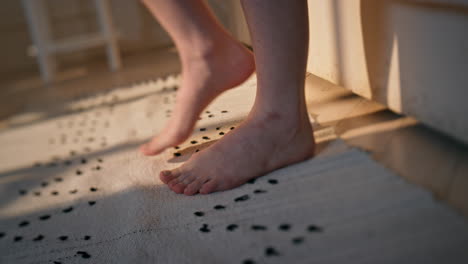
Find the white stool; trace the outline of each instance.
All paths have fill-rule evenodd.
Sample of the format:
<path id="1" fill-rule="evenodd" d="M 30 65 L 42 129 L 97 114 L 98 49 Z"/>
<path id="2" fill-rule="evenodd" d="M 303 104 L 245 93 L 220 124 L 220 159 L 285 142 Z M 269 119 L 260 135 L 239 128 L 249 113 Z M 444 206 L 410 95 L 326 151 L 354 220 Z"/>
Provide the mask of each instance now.
<path id="1" fill-rule="evenodd" d="M 42 78 L 46 82 L 54 81 L 56 70 L 56 64 L 54 54 L 61 53 L 70 52 L 97 46 L 105 45 L 107 50 L 108 63 L 111 70 L 118 70 L 121 66 L 121 62 L 116 33 L 113 26 L 108 0 L 94 0 L 100 27 L 100 32 L 71 38 L 58 41 L 54 41 L 51 37 L 50 31 L 51 29 L 46 10 L 43 0 L 22 0 L 26 15 L 30 33 L 37 52 L 38 61 Z"/>

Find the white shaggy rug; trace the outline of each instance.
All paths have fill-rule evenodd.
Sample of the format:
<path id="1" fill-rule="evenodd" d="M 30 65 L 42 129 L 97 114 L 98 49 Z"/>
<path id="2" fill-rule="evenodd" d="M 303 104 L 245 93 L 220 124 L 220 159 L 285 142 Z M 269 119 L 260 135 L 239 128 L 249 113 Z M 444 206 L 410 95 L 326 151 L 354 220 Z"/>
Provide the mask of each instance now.
<path id="1" fill-rule="evenodd" d="M 365 152 L 349 148 L 340 140 L 331 144 L 314 159 L 276 171 L 234 190 L 209 195 L 188 197 L 175 194 L 159 181 L 157 174 L 163 168 L 172 168 L 189 158 L 191 154 L 204 148 L 227 133 L 246 116 L 254 100 L 255 80 L 251 79 L 239 88 L 229 91 L 213 103 L 202 116 L 192 137 L 182 145 L 153 158 L 142 157 L 136 150 L 139 144 L 161 129 L 171 113 L 178 77 L 170 77 L 164 80 L 151 81 L 117 88 L 93 97 L 83 98 L 68 104 L 59 116 L 31 122 L 19 122 L 0 132 L 0 263 L 321 263 L 468 263 L 468 223 L 449 208 L 435 200 L 424 190 L 408 183 L 373 161 Z"/>

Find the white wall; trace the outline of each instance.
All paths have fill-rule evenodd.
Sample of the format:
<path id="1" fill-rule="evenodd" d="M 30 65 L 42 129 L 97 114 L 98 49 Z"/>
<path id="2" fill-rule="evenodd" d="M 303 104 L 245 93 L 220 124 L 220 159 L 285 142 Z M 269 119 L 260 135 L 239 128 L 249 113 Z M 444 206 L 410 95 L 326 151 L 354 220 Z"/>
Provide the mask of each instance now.
<path id="1" fill-rule="evenodd" d="M 388 105 L 392 110 L 410 115 L 430 126 L 468 144 L 468 6 L 459 4 L 468 2 L 463 0 L 441 1 L 353 0 L 309 0 L 310 36 L 308 71 L 332 82 L 350 89 L 354 92 Z"/>

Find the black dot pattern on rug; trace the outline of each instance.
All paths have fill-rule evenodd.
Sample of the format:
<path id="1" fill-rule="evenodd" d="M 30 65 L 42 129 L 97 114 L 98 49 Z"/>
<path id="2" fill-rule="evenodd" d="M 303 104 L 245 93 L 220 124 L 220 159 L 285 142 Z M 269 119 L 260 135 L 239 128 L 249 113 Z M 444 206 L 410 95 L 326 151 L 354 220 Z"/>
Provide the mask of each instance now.
<path id="1" fill-rule="evenodd" d="M 219 132 L 219 135 L 224 135 L 226 133 L 222 132 Z"/>
<path id="2" fill-rule="evenodd" d="M 89 206 L 92 206 L 96 204 L 96 201 L 88 201 Z"/>
<path id="3" fill-rule="evenodd" d="M 64 179 L 59 177 L 54 179 L 56 182 L 62 182 L 63 180 Z"/>
<path id="4" fill-rule="evenodd" d="M 63 213 L 68 213 L 72 212 L 74 208 L 71 206 L 62 210 Z"/>
<path id="5" fill-rule="evenodd" d="M 199 230 L 204 233 L 210 232 L 211 231 L 208 226 L 207 224 L 203 224 L 201 228 Z"/>
<path id="6" fill-rule="evenodd" d="M 275 256 L 279 256 L 280 254 L 275 248 L 271 247 L 267 247 L 265 250 L 265 255 L 268 257 Z"/>
<path id="7" fill-rule="evenodd" d="M 51 195 L 57 196 L 59 193 L 58 191 L 53 191 L 52 190 Z"/>
<path id="8" fill-rule="evenodd" d="M 266 231 L 267 229 L 267 227 L 266 226 L 258 225 L 252 225 L 251 228 L 252 230 L 257 231 Z"/>
<path id="9" fill-rule="evenodd" d="M 34 193 L 35 196 L 40 196 L 41 194 L 41 192 L 37 191 L 35 192 Z"/>
<path id="10" fill-rule="evenodd" d="M 84 259 L 88 259 L 91 258 L 91 255 L 88 253 L 84 251 L 78 251 L 77 250 L 76 255 L 80 256 Z"/>
<path id="11" fill-rule="evenodd" d="M 255 264 L 255 261 L 251 259 L 247 259 L 242 262 L 244 264 Z"/>
<path id="12" fill-rule="evenodd" d="M 273 185 L 278 184 L 278 180 L 274 179 L 269 179 L 268 182 L 269 183 Z"/>
<path id="13" fill-rule="evenodd" d="M 194 140 L 189 143 L 193 144 L 197 144 L 198 142 Z"/>
<path id="14" fill-rule="evenodd" d="M 42 182 L 41 185 L 43 187 L 47 187 L 49 183 L 47 182 Z"/>
<path id="15" fill-rule="evenodd" d="M 87 235 L 82 238 L 85 240 L 90 240 L 91 238 L 91 236 Z"/>
<path id="16" fill-rule="evenodd" d="M 54 264 L 62 264 L 62 262 L 58 261 L 53 261 Z"/>
<path id="17" fill-rule="evenodd" d="M 248 195 L 245 195 L 238 197 L 234 199 L 235 202 L 239 202 L 246 201 L 251 197 Z"/>
<path id="18" fill-rule="evenodd" d="M 30 224 L 29 221 L 23 221 L 19 223 L 18 226 L 21 227 L 25 227 L 29 225 Z"/>
<path id="19" fill-rule="evenodd" d="M 90 190 L 92 192 L 96 192 L 98 189 L 95 187 L 91 187 Z"/>
<path id="20" fill-rule="evenodd" d="M 26 195 L 27 193 L 27 191 L 25 190 L 19 190 L 19 194 L 22 195 Z"/>
<path id="21" fill-rule="evenodd" d="M 34 238 L 33 239 L 34 242 L 36 242 L 40 241 L 44 239 L 44 236 L 43 235 L 39 235 Z"/>
<path id="22" fill-rule="evenodd" d="M 207 140 L 211 139 L 207 136 L 203 136 L 202 139 Z"/>
<path id="23" fill-rule="evenodd" d="M 79 191 L 76 189 L 72 190 L 70 190 L 69 193 L 71 194 L 75 194 Z"/>
<path id="24" fill-rule="evenodd" d="M 234 130 L 235 128 L 236 127 L 231 127 L 230 130 Z"/>
<path id="25" fill-rule="evenodd" d="M 206 128 L 201 128 L 198 130 L 202 131 L 206 131 Z"/>
<path id="26" fill-rule="evenodd" d="M 256 178 L 253 178 L 248 181 L 246 182 L 249 184 L 254 184 L 256 182 Z"/>
<path id="27" fill-rule="evenodd" d="M 322 228 L 319 227 L 315 225 L 309 225 L 307 228 L 308 231 L 311 232 L 321 232 L 323 231 Z"/>
<path id="28" fill-rule="evenodd" d="M 61 236 L 57 238 L 62 241 L 66 241 L 68 238 L 68 236 Z"/>
<path id="29" fill-rule="evenodd" d="M 14 238 L 14 242 L 18 242 L 22 240 L 24 238 L 21 236 L 15 236 Z"/>
<path id="30" fill-rule="evenodd" d="M 220 127 L 216 127 L 216 130 L 220 130 L 222 128 Z"/>
<path id="31" fill-rule="evenodd" d="M 52 217 L 49 215 L 43 215 L 39 217 L 39 220 L 43 221 L 46 220 L 50 219 Z"/>
<path id="32" fill-rule="evenodd" d="M 239 226 L 235 224 L 231 224 L 229 225 L 225 228 L 229 231 L 233 231 L 237 229 L 238 227 Z"/>
<path id="33" fill-rule="evenodd" d="M 218 210 L 224 210 L 226 207 L 222 205 L 217 205 L 213 207 L 215 208 L 213 209 Z"/>
<path id="34" fill-rule="evenodd" d="M 198 211 L 194 213 L 194 215 L 200 217 L 204 216 L 204 212 Z"/>
<path id="35" fill-rule="evenodd" d="M 81 175 L 82 173 L 82 171 L 80 170 L 76 170 L 76 175 Z"/>
<path id="36" fill-rule="evenodd" d="M 291 225 L 289 224 L 282 224 L 279 226 L 279 230 L 284 231 L 289 231 L 291 229 Z"/>
<path id="37" fill-rule="evenodd" d="M 291 241 L 294 245 L 298 245 L 303 243 L 305 239 L 303 238 L 305 237 L 296 237 L 291 240 Z"/>
<path id="38" fill-rule="evenodd" d="M 82 160 L 81 158 L 81 163 L 84 164 L 88 163 L 87 162 L 87 161 L 84 157 Z M 85 149 L 85 151 L 88 151 L 88 149 Z"/>
<path id="39" fill-rule="evenodd" d="M 254 194 L 260 194 L 265 193 L 268 191 L 260 189 L 256 189 L 255 191 L 254 189 Z"/>
<path id="40" fill-rule="evenodd" d="M 173 154 L 175 155 L 174 156 L 178 157 L 182 155 L 181 153 L 177 152 Z"/>
<path id="41" fill-rule="evenodd" d="M 0 239 L 4 237 L 6 234 L 4 232 L 0 232 Z"/>

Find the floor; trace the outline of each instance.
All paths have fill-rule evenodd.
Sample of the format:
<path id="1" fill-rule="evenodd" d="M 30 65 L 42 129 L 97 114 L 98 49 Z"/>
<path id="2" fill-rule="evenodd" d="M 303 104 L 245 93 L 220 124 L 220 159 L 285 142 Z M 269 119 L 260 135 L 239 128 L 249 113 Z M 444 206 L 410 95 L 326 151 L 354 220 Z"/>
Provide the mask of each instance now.
<path id="1" fill-rule="evenodd" d="M 278 263 L 288 260 L 319 263 L 340 263 L 351 258 L 360 263 L 372 263 L 384 259 L 389 263 L 435 263 L 452 258 L 452 263 L 459 263 L 468 257 L 463 248 L 468 240 L 468 225 L 460 214 L 468 215 L 468 184 L 467 147 L 407 117 L 394 114 L 381 105 L 363 99 L 312 75 L 307 76 L 307 101 L 319 146 L 318 157 L 307 162 L 279 170 L 233 191 L 188 199 L 174 194 L 152 177 L 152 171 L 163 166 L 174 166 L 211 144 L 210 140 L 219 138 L 236 126 L 252 104 L 255 82 L 251 79 L 240 88 L 231 91 L 211 105 L 189 141 L 157 158 L 148 160 L 141 158 L 134 150 L 137 145 L 163 126 L 161 121 L 169 118 L 177 84 L 179 66 L 174 51 L 167 50 L 126 58 L 123 72 L 109 74 L 98 64 L 91 66 L 92 74 L 43 87 L 33 80 L 9 83 L 3 91 L 0 127 L 1 152 L 0 191 L 0 248 L 5 262 L 44 263 L 79 263 L 92 257 L 96 261 L 110 259 L 131 261 L 151 258 L 162 263 L 187 263 L 197 260 L 223 261 L 224 247 L 231 245 L 229 260 L 233 263 Z M 179 254 L 165 254 L 175 247 L 183 249 Z M 311 255 L 310 249 L 325 253 Z M 327 254 L 331 245 L 337 252 Z M 367 254 L 370 248 L 378 254 Z M 159 255 L 154 253 L 154 248 L 160 249 Z M 106 251 L 115 253 L 111 258 Z M 309 247 L 295 247 L 304 244 Z"/>
<path id="2" fill-rule="evenodd" d="M 425 187 L 434 193 L 434 197 L 450 204 L 468 218 L 468 154 L 468 147 L 463 144 L 424 125 L 411 118 L 393 113 L 380 104 L 359 97 L 346 90 L 318 77 L 309 74 L 306 79 L 307 91 L 307 100 L 310 111 L 311 119 L 324 135 L 330 139 L 341 138 L 349 144 L 369 151 L 373 158 L 409 181 Z M 113 88 L 149 79 L 155 79 L 178 73 L 180 66 L 174 49 L 148 51 L 143 55 L 132 55 L 124 58 L 125 66 L 119 73 L 108 72 L 106 65 L 99 61 L 82 68 L 70 69 L 58 77 L 60 81 L 45 87 L 37 76 L 27 76 L 23 79 L 2 84 L 0 100 L 0 129 L 25 124 L 29 122 L 51 118 L 63 114 L 63 105 L 68 101 L 85 96 L 101 93 Z"/>

